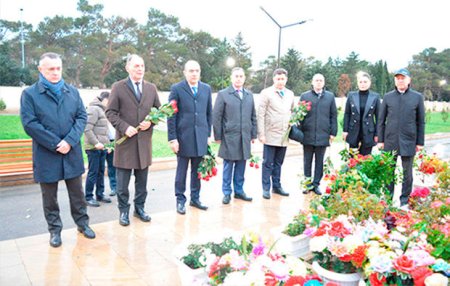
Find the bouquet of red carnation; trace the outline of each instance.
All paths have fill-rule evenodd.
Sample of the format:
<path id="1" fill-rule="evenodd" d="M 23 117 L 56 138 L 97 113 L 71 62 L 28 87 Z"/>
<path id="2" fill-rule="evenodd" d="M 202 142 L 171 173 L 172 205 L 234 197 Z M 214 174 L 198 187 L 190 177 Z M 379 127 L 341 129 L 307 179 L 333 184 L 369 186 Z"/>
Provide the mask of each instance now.
<path id="1" fill-rule="evenodd" d="M 257 169 L 259 168 L 259 164 L 260 158 L 259 156 L 254 156 L 256 155 L 251 154 L 251 156 L 249 160 L 249 163 L 250 167 L 255 167 L 253 168 Z"/>
<path id="2" fill-rule="evenodd" d="M 284 142 L 288 137 L 291 130 L 292 126 L 300 123 L 311 109 L 312 103 L 308 101 L 299 101 L 292 111 L 290 120 L 289 121 L 289 127 L 286 133 L 283 138 Z"/>
<path id="3" fill-rule="evenodd" d="M 177 101 L 173 100 L 168 103 L 162 105 L 158 108 L 152 107 L 149 113 L 145 118 L 144 121 L 150 122 L 156 126 L 159 122 L 164 121 L 165 118 L 169 117 L 178 112 Z M 115 142 L 119 145 L 125 141 L 128 137 L 129 136 L 125 135 Z M 137 131 L 140 131 L 140 126 L 136 126 Z"/>
<path id="4" fill-rule="evenodd" d="M 209 181 L 209 179 L 217 174 L 217 170 L 216 166 L 217 164 L 215 155 L 210 146 L 211 145 L 208 145 L 207 154 L 203 156 L 203 158 L 197 169 L 198 177 L 200 179 L 207 181 Z"/>

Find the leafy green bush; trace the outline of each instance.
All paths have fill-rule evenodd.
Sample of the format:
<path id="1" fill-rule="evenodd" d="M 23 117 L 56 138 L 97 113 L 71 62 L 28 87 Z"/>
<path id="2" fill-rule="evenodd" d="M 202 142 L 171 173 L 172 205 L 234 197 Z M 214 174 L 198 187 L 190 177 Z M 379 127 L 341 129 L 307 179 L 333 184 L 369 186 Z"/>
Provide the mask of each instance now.
<path id="1" fill-rule="evenodd" d="M 3 99 L 4 98 L 0 98 L 0 111 L 7 109 L 6 108 L 6 104 Z"/>

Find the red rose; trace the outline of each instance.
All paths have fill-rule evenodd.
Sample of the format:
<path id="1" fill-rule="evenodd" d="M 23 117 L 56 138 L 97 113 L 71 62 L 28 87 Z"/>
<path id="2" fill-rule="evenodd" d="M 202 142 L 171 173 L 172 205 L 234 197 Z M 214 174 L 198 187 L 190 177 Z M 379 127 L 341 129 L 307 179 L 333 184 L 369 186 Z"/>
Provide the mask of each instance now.
<path id="1" fill-rule="evenodd" d="M 349 168 L 352 168 L 358 164 L 358 161 L 356 159 L 352 158 L 350 158 L 348 165 Z"/>
<path id="2" fill-rule="evenodd" d="M 249 165 L 251 166 L 249 167 L 254 167 L 254 163 L 252 162 L 251 161 Z"/>
<path id="3" fill-rule="evenodd" d="M 332 187 L 328 186 L 326 188 L 326 192 L 325 190 L 326 194 L 331 194 L 332 189 L 330 188 Z"/>
<path id="4" fill-rule="evenodd" d="M 304 277 L 300 276 L 292 276 L 285 282 L 284 286 L 294 286 L 298 285 L 303 286 L 306 281 Z"/>
<path id="5" fill-rule="evenodd" d="M 425 286 L 424 280 L 429 276 L 433 274 L 433 273 L 434 272 L 427 267 L 423 266 L 415 269 L 410 273 L 414 281 L 414 286 Z"/>
<path id="6" fill-rule="evenodd" d="M 202 179 L 202 173 L 200 172 L 198 172 L 198 179 Z"/>
<path id="7" fill-rule="evenodd" d="M 255 164 L 255 169 L 258 169 L 259 167 L 259 165 L 257 164 Z"/>
<path id="8" fill-rule="evenodd" d="M 393 260 L 393 265 L 395 269 L 401 272 L 410 274 L 409 273 L 414 270 L 415 266 L 415 265 L 414 261 L 409 258 L 409 257 L 405 255 L 401 255 L 401 256 Z"/>
<path id="9" fill-rule="evenodd" d="M 328 232 L 329 235 L 331 236 L 335 236 L 340 238 L 344 238 L 346 236 L 350 234 L 350 232 L 349 230 L 345 228 L 343 223 L 339 221 L 336 221 L 331 223 L 331 228 Z"/>
<path id="10" fill-rule="evenodd" d="M 217 168 L 215 167 L 213 167 L 212 170 L 212 175 L 215 176 L 216 176 L 217 172 Z"/>
<path id="11" fill-rule="evenodd" d="M 271 272 L 266 272 L 265 275 L 265 286 L 276 286 L 278 285 L 278 281 L 275 275 Z"/>
<path id="12" fill-rule="evenodd" d="M 369 281 L 371 286 L 381 286 L 385 285 L 386 279 L 386 277 L 382 276 L 379 278 L 377 273 L 371 273 L 369 277 Z"/>

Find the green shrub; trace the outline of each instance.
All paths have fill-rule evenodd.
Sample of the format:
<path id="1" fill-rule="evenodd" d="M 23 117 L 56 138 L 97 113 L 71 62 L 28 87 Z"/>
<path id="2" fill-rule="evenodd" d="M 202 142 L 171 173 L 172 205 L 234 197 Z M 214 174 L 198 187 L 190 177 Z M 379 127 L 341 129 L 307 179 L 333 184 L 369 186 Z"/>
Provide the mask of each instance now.
<path id="1" fill-rule="evenodd" d="M 0 111 L 2 111 L 6 109 L 6 104 L 3 99 L 4 98 L 0 98 Z"/>

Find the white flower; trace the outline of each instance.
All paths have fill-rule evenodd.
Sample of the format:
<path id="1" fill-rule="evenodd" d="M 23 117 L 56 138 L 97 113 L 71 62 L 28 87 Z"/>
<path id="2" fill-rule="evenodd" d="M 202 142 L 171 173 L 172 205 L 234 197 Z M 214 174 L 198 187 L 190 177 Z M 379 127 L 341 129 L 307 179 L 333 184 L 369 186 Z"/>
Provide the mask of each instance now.
<path id="1" fill-rule="evenodd" d="M 312 237 L 310 240 L 310 251 L 315 252 L 322 252 L 327 247 L 328 243 L 329 236 L 327 235 L 322 235 L 324 236 L 320 236 Z"/>
<path id="2" fill-rule="evenodd" d="M 435 273 L 426 278 L 424 282 L 426 286 L 447 286 L 449 281 L 448 282 L 448 278 L 447 278 L 441 274 Z"/>
<path id="3" fill-rule="evenodd" d="M 303 261 L 293 256 L 290 255 L 285 258 L 286 265 L 287 263 L 289 270 L 289 274 L 290 272 L 291 276 L 306 276 L 307 272 L 307 270 L 306 266 Z"/>

